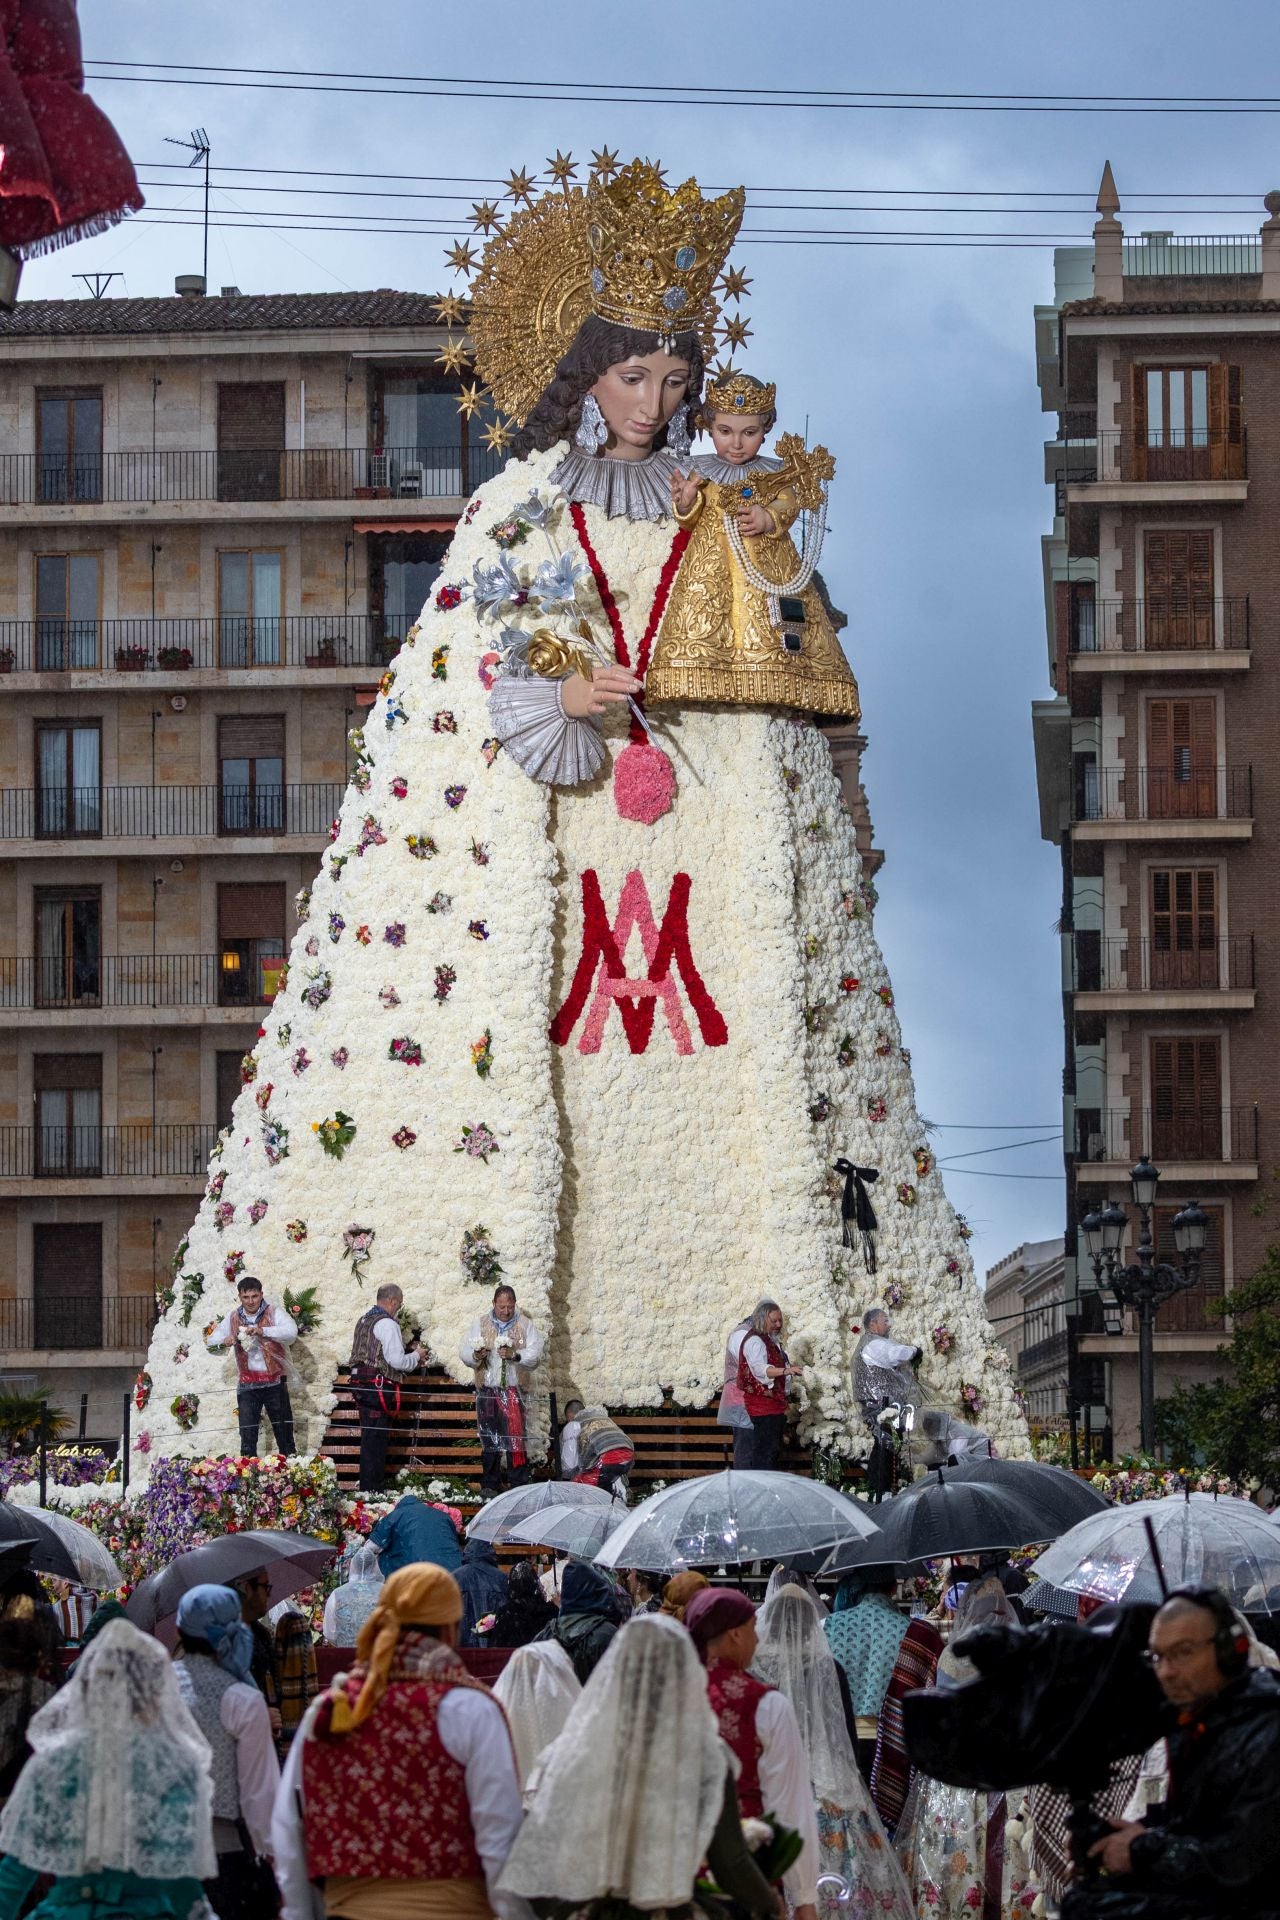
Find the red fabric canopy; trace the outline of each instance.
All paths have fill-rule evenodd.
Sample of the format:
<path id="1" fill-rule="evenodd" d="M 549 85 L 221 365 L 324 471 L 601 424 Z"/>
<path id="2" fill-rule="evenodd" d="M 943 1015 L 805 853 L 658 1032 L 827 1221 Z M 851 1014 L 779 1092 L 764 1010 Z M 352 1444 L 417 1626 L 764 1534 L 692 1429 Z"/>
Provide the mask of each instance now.
<path id="1" fill-rule="evenodd" d="M 111 122 L 85 94 L 79 28 L 73 0 L 0 0 L 0 243 L 20 256 L 31 256 L 104 230 L 144 204 L 133 166 Z"/>

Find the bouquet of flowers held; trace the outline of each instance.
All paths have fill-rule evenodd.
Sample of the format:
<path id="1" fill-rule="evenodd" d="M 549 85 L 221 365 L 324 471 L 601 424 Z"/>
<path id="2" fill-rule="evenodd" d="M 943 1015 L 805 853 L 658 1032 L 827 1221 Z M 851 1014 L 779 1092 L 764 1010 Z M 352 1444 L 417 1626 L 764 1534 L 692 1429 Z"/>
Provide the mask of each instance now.
<path id="1" fill-rule="evenodd" d="M 793 1829 L 783 1826 L 772 1814 L 761 1818 L 743 1818 L 741 1824 L 744 1841 L 762 1875 L 775 1886 L 799 1857 L 803 1846 L 801 1836 Z M 694 1890 L 697 1895 L 723 1900 L 727 1897 L 714 1882 L 708 1879 L 699 1879 Z"/>

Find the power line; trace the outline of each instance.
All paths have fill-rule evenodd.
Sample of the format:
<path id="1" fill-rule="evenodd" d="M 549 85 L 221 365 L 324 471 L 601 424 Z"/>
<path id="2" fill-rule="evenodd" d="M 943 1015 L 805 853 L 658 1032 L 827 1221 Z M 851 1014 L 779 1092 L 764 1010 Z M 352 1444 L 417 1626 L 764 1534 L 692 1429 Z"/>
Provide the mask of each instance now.
<path id="1" fill-rule="evenodd" d="M 986 1155 L 1017 1150 L 1023 1148 L 1056 1141 L 1061 1144 L 1062 1136 L 1060 1130 L 1053 1134 L 1038 1135 L 1027 1139 L 981 1149 L 973 1150 L 938 1161 L 938 1167 L 955 1166 L 959 1160 Z"/>
<path id="2" fill-rule="evenodd" d="M 1044 250 L 1044 240 L 989 238 L 914 239 L 873 238 L 853 239 L 755 238 L 750 236 L 739 243 L 748 246 L 782 246 L 847 247 L 870 246 L 942 248 L 983 248 Z M 253 220 L 228 221 L 211 219 L 210 228 L 240 229 L 265 233 L 368 234 L 384 237 L 444 238 L 444 234 L 432 235 L 420 227 L 397 227 L 261 224 Z M 138 215 L 130 219 L 130 225 L 201 226 L 203 222 Z"/>
<path id="3" fill-rule="evenodd" d="M 1043 1182 L 1050 1181 L 1061 1184 L 1066 1175 L 1060 1173 L 1048 1175 L 1025 1173 L 1010 1173 L 953 1166 L 946 1169 L 947 1174 L 963 1175 L 1010 1180 Z"/>
<path id="4" fill-rule="evenodd" d="M 259 69 L 190 63 L 98 61 L 88 69 L 96 79 L 176 86 L 200 85 L 259 90 L 409 97 L 429 97 L 621 106 L 650 105 L 753 107 L 780 110 L 857 112 L 1120 114 L 1252 116 L 1280 114 L 1280 99 L 1273 97 L 1035 94 L 897 92 L 754 88 L 718 88 L 696 84 L 531 81 L 454 76 L 406 76 L 326 70 Z"/>

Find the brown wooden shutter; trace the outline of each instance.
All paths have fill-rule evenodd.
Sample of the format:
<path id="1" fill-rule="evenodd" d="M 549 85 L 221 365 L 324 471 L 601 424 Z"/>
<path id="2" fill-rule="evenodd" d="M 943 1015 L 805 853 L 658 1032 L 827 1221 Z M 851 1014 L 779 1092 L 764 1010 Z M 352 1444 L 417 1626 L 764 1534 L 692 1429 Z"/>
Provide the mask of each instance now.
<path id="1" fill-rule="evenodd" d="M 75 1053 L 71 1054 L 35 1054 L 33 1061 L 33 1085 L 36 1092 L 51 1090 L 64 1091 L 86 1089 L 100 1090 L 102 1086 L 102 1055 L 95 1053 Z"/>
<path id="2" fill-rule="evenodd" d="M 1207 531 L 1152 531 L 1144 537 L 1145 632 L 1147 650 L 1214 646 L 1215 537 Z"/>
<path id="3" fill-rule="evenodd" d="M 1208 1220 L 1205 1247 L 1201 1259 L 1197 1285 L 1168 1299 L 1160 1308 L 1158 1324 L 1162 1331 L 1221 1332 L 1223 1325 L 1222 1315 L 1211 1310 L 1214 1302 L 1221 1301 L 1224 1295 L 1223 1247 L 1224 1243 L 1224 1209 L 1218 1205 L 1203 1208 Z M 1182 1268 L 1182 1259 L 1177 1251 L 1172 1226 L 1179 1206 L 1157 1207 L 1152 1214 L 1156 1260 L 1167 1262 L 1177 1271 Z"/>
<path id="4" fill-rule="evenodd" d="M 283 940 L 285 927 L 285 889 L 282 883 L 236 883 L 218 885 L 218 930 L 220 942 L 239 940 Z"/>
<path id="5" fill-rule="evenodd" d="M 1129 369 L 1129 432 L 1127 444 L 1123 445 L 1121 474 L 1123 478 L 1142 479 L 1146 477 L 1147 429 L 1146 368 L 1132 364 Z"/>
<path id="6" fill-rule="evenodd" d="M 33 1228 L 33 1276 L 38 1324 L 40 1302 L 44 1299 L 89 1298 L 100 1295 L 102 1284 L 102 1226 L 98 1224 L 36 1224 Z"/>
<path id="7" fill-rule="evenodd" d="M 220 452 L 233 452 L 263 449 L 282 450 L 285 444 L 285 387 L 283 382 L 220 382 L 218 386 L 217 443 Z"/>
<path id="8" fill-rule="evenodd" d="M 283 758 L 285 750 L 285 720 L 283 715 L 244 715 L 223 715 L 219 721 L 219 759 L 252 759 L 260 757 Z"/>
<path id="9" fill-rule="evenodd" d="M 1153 869 L 1150 876 L 1150 985 L 1155 989 L 1213 988 L 1220 984 L 1217 925 L 1217 872 L 1215 868 Z"/>
<path id="10" fill-rule="evenodd" d="M 1216 1036 L 1153 1037 L 1150 1052 L 1152 1152 L 1158 1157 L 1188 1160 L 1219 1159 L 1222 1152 L 1220 1043 Z"/>
<path id="11" fill-rule="evenodd" d="M 1208 381 L 1210 456 L 1210 474 L 1216 478 L 1239 478 L 1244 476 L 1244 433 L 1242 399 L 1242 372 L 1238 365 L 1220 364 L 1208 368 Z"/>

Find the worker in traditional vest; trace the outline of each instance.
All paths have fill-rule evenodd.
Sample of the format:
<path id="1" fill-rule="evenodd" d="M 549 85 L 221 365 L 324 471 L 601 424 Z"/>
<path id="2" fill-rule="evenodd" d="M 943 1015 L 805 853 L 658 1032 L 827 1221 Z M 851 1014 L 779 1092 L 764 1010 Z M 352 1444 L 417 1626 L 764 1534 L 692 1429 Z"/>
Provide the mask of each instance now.
<path id="1" fill-rule="evenodd" d="M 377 1605 L 359 1632 L 356 1665 L 313 1704 L 290 1753 L 276 1804 L 271 1837 L 285 1920 L 311 1920 L 314 1911 L 311 1881 L 323 1882 L 324 1910 L 331 1914 L 430 1913 L 434 1920 L 512 1920 L 527 1908 L 497 1890 L 497 1880 L 521 1824 L 521 1795 L 512 1742 L 501 1707 L 484 1686 L 470 1677 L 455 1649 L 464 1602 L 454 1578 L 439 1566 L 413 1565 L 387 1578 Z"/>
<path id="2" fill-rule="evenodd" d="M 775 1470 L 784 1439 L 788 1379 L 802 1373 L 803 1368 L 791 1364 L 779 1342 L 783 1329 L 783 1314 L 776 1302 L 762 1299 L 753 1314 L 751 1325 L 741 1344 L 738 1367 L 738 1384 L 751 1427 L 734 1429 L 734 1467 Z"/>
<path id="3" fill-rule="evenodd" d="M 270 1852 L 270 1825 L 280 1774 L 264 1698 L 252 1678 L 253 1637 L 243 1620 L 239 1594 L 227 1587 L 202 1583 L 182 1595 L 175 1620 L 182 1657 L 174 1663 L 178 1687 L 212 1752 L 214 1844 L 219 1874 L 209 1890 L 214 1912 L 220 1916 L 255 1911 L 253 1901 L 263 1899 L 269 1875 L 259 1862 Z"/>
<path id="4" fill-rule="evenodd" d="M 502 1490 L 504 1475 L 514 1487 L 529 1478 L 528 1429 L 526 1395 L 531 1373 L 543 1354 L 543 1336 L 528 1317 L 518 1310 L 514 1288 L 504 1283 L 495 1290 L 491 1310 L 472 1321 L 459 1349 L 461 1360 L 472 1368 L 476 1391 L 477 1427 L 481 1445 L 481 1492 L 489 1496 Z"/>
<path id="5" fill-rule="evenodd" d="M 626 1434 L 613 1420 L 605 1408 L 596 1406 L 582 1409 L 576 1414 L 577 1434 L 577 1463 L 573 1478 L 578 1482 L 595 1485 L 611 1493 L 620 1481 L 625 1492 L 626 1480 L 635 1458 L 634 1447 Z"/>
<path id="6" fill-rule="evenodd" d="M 294 1423 L 288 1387 L 286 1348 L 298 1337 L 298 1326 L 292 1315 L 265 1301 L 261 1280 L 246 1273 L 238 1281 L 239 1304 L 209 1333 L 206 1343 L 211 1350 L 233 1343 L 237 1370 L 237 1405 L 241 1456 L 256 1456 L 263 1411 L 269 1418 L 277 1451 L 290 1456 L 295 1452 Z"/>
<path id="7" fill-rule="evenodd" d="M 719 1722 L 721 1736 L 738 1760 L 737 1796 L 742 1819 L 767 1817 L 798 1833 L 803 1843 L 798 1858 L 782 1877 L 791 1920 L 816 1920 L 819 1844 L 808 1760 L 794 1708 L 782 1693 L 758 1680 L 748 1670 L 757 1650 L 756 1608 L 746 1595 L 736 1589 L 708 1586 L 693 1595 L 685 1610 L 684 1623 L 707 1670 L 708 1697 Z"/>
<path id="8" fill-rule="evenodd" d="M 400 1405 L 399 1377 L 418 1370 L 425 1356 L 416 1337 L 404 1343 L 398 1318 L 403 1303 L 403 1292 L 397 1285 L 387 1284 L 377 1290 L 374 1305 L 356 1322 L 349 1368 L 350 1381 L 360 1424 L 360 1489 L 366 1493 L 381 1491 L 386 1484 L 386 1462 L 393 1418 Z"/>

